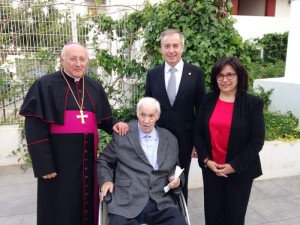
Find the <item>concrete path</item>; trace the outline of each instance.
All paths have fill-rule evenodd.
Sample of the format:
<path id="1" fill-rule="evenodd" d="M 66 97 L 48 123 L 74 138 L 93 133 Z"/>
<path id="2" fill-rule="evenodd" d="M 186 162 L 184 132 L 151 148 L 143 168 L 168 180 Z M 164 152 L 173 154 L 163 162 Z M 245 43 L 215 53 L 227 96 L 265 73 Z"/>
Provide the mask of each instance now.
<path id="1" fill-rule="evenodd" d="M 277 179 L 261 180 L 255 181 L 248 208 L 246 219 L 246 225 L 300 225 L 300 176 L 294 176 Z M 36 181 L 33 176 L 32 168 L 24 172 L 17 166 L 0 167 L 0 225 L 36 225 Z M 189 204 L 189 211 L 192 225 L 204 225 L 203 198 L 203 191 L 201 187 L 194 189 L 190 189 Z"/>

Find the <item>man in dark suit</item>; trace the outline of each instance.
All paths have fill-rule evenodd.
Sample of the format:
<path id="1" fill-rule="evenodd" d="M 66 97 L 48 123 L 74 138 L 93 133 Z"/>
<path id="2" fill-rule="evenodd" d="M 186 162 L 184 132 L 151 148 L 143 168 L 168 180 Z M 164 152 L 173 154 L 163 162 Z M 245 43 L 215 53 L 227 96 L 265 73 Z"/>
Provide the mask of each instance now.
<path id="1" fill-rule="evenodd" d="M 197 157 L 196 151 L 193 147 L 193 131 L 196 114 L 203 96 L 205 93 L 204 71 L 199 67 L 194 66 L 183 61 L 181 57 L 184 50 L 184 36 L 179 30 L 169 29 L 161 33 L 161 51 L 165 62 L 161 65 L 148 71 L 146 82 L 145 96 L 156 98 L 160 102 L 161 108 L 161 114 L 160 118 L 157 122 L 158 126 L 168 129 L 170 131 L 177 137 L 179 145 L 179 158 L 181 167 L 184 168 L 185 180 L 185 184 L 182 189 L 186 201 L 188 196 L 188 178 L 191 160 L 191 157 Z M 170 96 L 168 89 L 171 85 L 169 82 L 174 74 L 176 79 L 175 89 L 175 96 Z M 170 72 L 175 69 L 174 73 Z"/>
<path id="2" fill-rule="evenodd" d="M 186 225 L 185 220 L 179 209 L 170 195 L 164 191 L 164 187 L 175 188 L 184 182 L 184 174 L 177 178 L 174 175 L 176 167 L 179 163 L 178 158 L 178 146 L 176 137 L 164 128 L 160 128 L 154 125 L 160 116 L 160 106 L 158 101 L 153 98 L 145 97 L 140 100 L 137 106 L 137 112 L 138 122 L 134 121 L 129 124 L 129 132 L 124 136 L 114 135 L 112 140 L 102 152 L 97 160 L 97 168 L 98 182 L 101 189 L 101 198 L 105 197 L 108 191 L 112 193 L 112 200 L 108 205 L 109 221 L 109 225 L 134 225 L 143 223 L 161 225 Z"/>

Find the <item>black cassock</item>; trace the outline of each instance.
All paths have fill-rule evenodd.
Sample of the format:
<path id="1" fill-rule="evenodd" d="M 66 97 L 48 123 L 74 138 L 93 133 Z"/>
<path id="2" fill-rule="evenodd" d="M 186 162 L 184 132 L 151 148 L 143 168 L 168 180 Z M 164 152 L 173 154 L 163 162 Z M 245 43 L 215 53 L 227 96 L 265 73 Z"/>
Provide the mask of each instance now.
<path id="1" fill-rule="evenodd" d="M 46 75 L 36 80 L 29 90 L 20 111 L 20 115 L 25 116 L 25 128 L 26 138 L 35 176 L 38 180 L 37 217 L 37 225 L 94 225 L 98 224 L 98 203 L 99 199 L 96 178 L 95 161 L 98 139 L 97 132 L 97 128 L 103 129 L 110 134 L 112 133 L 112 126 L 117 122 L 112 116 L 111 108 L 103 88 L 101 84 L 90 78 L 85 75 L 84 82 L 85 86 L 84 93 L 83 113 L 85 116 L 83 125 L 79 111 L 79 107 L 74 98 L 65 80 L 61 71 Z M 80 106 L 83 93 L 83 78 L 76 82 L 72 78 L 66 75 L 65 76 Z M 41 176 L 54 172 L 58 173 L 56 177 L 52 179 L 43 179 Z"/>

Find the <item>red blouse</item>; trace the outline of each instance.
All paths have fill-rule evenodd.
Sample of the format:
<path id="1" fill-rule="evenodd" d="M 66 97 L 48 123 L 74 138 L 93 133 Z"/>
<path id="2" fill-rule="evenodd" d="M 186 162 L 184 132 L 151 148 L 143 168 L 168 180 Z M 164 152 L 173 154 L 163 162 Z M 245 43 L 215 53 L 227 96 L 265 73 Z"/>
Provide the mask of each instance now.
<path id="1" fill-rule="evenodd" d="M 219 99 L 218 99 L 217 103 L 211 116 L 209 123 L 209 127 L 211 140 L 212 152 L 213 161 L 214 161 L 219 164 L 225 164 L 226 162 L 226 158 L 228 146 L 228 142 L 229 138 L 232 119 L 234 104 L 234 102 L 225 102 Z"/>

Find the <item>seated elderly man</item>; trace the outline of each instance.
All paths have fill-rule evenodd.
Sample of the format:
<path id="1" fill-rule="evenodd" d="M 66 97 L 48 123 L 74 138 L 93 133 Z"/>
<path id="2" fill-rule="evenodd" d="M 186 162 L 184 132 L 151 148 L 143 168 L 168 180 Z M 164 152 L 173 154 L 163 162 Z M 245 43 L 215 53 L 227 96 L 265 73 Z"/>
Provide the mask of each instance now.
<path id="1" fill-rule="evenodd" d="M 113 193 L 112 200 L 108 205 L 109 221 L 109 225 L 133 225 L 143 223 L 159 225 L 186 225 L 185 220 L 170 194 L 164 192 L 164 187 L 168 185 L 171 189 L 183 184 L 184 179 L 183 174 L 178 178 L 174 178 L 175 168 L 179 164 L 178 157 L 178 145 L 176 137 L 165 129 L 155 126 L 156 121 L 160 118 L 160 106 L 158 101 L 153 98 L 145 97 L 138 102 L 137 109 L 137 113 L 138 121 L 129 122 L 129 131 L 125 136 L 114 135 L 112 140 L 103 151 L 97 160 L 97 168 L 98 182 L 101 188 L 101 200 L 109 192 Z"/>

